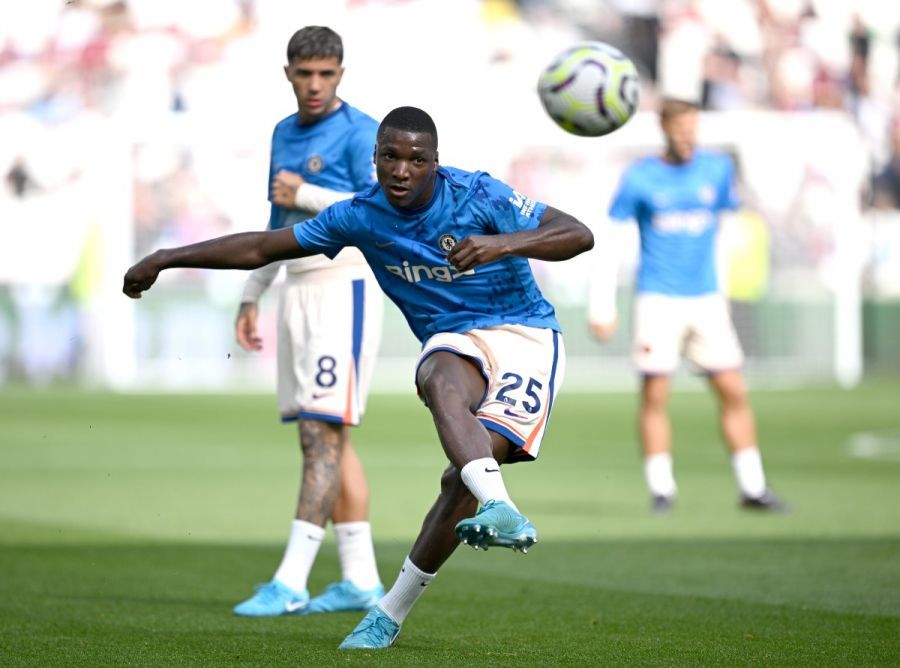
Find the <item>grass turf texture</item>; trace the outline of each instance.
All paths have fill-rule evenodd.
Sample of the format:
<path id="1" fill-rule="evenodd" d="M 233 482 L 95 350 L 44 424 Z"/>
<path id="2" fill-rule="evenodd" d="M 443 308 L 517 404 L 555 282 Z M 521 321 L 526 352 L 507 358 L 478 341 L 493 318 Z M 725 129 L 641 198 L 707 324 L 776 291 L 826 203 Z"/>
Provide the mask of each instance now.
<path id="1" fill-rule="evenodd" d="M 276 423 L 273 398 L 265 396 L 124 396 L 68 391 L 0 390 L 0 664 L 7 665 L 499 665 L 900 665 L 900 384 L 895 379 L 850 391 L 754 392 L 764 458 L 772 485 L 795 507 L 789 515 L 769 516 L 739 511 L 728 460 L 718 439 L 713 401 L 706 393 L 677 392 L 672 398 L 680 503 L 669 517 L 650 516 L 634 438 L 634 395 L 561 395 L 538 463 L 506 467 L 504 476 L 516 501 L 540 531 L 540 543 L 525 556 L 498 549 L 483 553 L 460 547 L 413 610 L 394 648 L 384 652 L 339 652 L 335 647 L 361 617 L 351 613 L 300 618 L 238 619 L 230 609 L 272 574 L 280 558 L 296 494 L 299 458 L 295 430 Z M 373 488 L 372 519 L 382 577 L 389 587 L 431 501 L 444 463 L 427 411 L 412 397 L 375 396 L 355 438 Z M 340 575 L 330 535 L 310 578 L 313 594 Z M 888 435 L 864 458 L 850 456 L 852 437 L 860 431 Z"/>

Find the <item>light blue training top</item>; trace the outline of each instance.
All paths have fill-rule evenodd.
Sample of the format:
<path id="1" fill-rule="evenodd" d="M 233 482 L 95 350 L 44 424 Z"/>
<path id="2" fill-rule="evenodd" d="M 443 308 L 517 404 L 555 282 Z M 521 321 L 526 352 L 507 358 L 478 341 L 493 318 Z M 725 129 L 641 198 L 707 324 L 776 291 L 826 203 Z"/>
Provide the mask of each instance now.
<path id="1" fill-rule="evenodd" d="M 427 204 L 416 210 L 400 210 L 390 204 L 379 186 L 327 208 L 314 218 L 294 226 L 294 234 L 300 246 L 309 251 L 333 257 L 345 246 L 356 246 L 364 255 L 385 294 L 400 308 L 416 337 L 422 341 L 439 332 L 463 332 L 473 329 L 508 324 L 516 324 L 560 330 L 553 307 L 543 296 L 536 283 L 528 259 L 511 256 L 460 274 L 445 257 L 453 245 L 470 235 L 488 235 L 536 229 L 548 205 L 528 198 L 483 172 L 469 172 L 449 167 L 438 167 L 434 195 Z"/>
<path id="2" fill-rule="evenodd" d="M 734 163 L 728 155 L 707 151 L 696 151 L 691 160 L 681 165 L 670 164 L 657 157 L 649 157 L 638 161 L 625 172 L 610 207 L 609 217 L 621 222 L 637 220 L 640 236 L 640 259 L 636 289 L 638 293 L 657 293 L 676 296 L 696 296 L 716 292 L 718 288 L 715 257 L 715 242 L 721 211 L 738 208 L 738 202 L 734 187 Z"/>
<path id="3" fill-rule="evenodd" d="M 275 174 L 283 169 L 300 175 L 306 181 L 314 185 L 342 192 L 358 192 L 369 189 L 375 182 L 373 158 L 378 121 L 343 101 L 338 109 L 314 123 L 301 125 L 296 112 L 276 124 L 272 137 L 268 184 L 272 183 Z M 270 229 L 279 229 L 312 217 L 308 211 L 288 209 L 272 204 L 269 223 Z"/>

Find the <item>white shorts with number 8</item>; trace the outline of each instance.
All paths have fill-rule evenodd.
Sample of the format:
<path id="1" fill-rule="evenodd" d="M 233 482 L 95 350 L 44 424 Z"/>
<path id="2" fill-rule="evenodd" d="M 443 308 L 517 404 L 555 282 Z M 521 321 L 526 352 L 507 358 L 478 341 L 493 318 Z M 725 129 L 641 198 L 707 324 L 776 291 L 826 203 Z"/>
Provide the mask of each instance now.
<path id="1" fill-rule="evenodd" d="M 565 352 L 562 336 L 553 330 L 516 325 L 505 325 L 457 333 L 442 333 L 434 335 L 425 342 L 417 364 L 417 369 L 428 356 L 437 351 L 448 351 L 473 360 L 480 370 L 487 384 L 485 395 L 475 415 L 487 429 L 501 434 L 517 447 L 511 456 L 512 461 L 532 460 L 537 458 L 553 405 L 565 373 Z"/>
<path id="2" fill-rule="evenodd" d="M 383 295 L 374 278 L 364 273 L 361 278 L 324 281 L 295 280 L 288 275 L 279 300 L 278 317 L 278 398 L 282 421 L 287 422 L 299 419 L 316 420 L 345 425 L 358 425 L 365 411 L 371 376 L 381 340 L 383 313 Z"/>

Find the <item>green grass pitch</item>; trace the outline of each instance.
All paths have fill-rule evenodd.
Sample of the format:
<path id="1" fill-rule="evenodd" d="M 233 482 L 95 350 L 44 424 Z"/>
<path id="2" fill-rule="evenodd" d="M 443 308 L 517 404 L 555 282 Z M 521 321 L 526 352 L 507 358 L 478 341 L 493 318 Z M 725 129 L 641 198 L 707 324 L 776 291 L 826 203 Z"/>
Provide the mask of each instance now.
<path id="1" fill-rule="evenodd" d="M 117 395 L 68 390 L 0 389 L 0 666 L 282 666 L 355 665 L 900 666 L 900 380 L 890 379 L 851 391 L 828 389 L 753 393 L 764 458 L 771 484 L 794 505 L 788 515 L 768 516 L 739 511 L 729 463 L 718 438 L 712 398 L 704 392 L 675 392 L 672 405 L 680 502 L 671 516 L 651 517 L 634 439 L 634 394 L 560 395 L 539 462 L 505 467 L 505 479 L 517 503 L 539 529 L 540 541 L 526 556 L 498 549 L 483 553 L 461 546 L 415 606 L 394 648 L 380 652 L 338 652 L 337 645 L 361 617 L 357 614 L 251 620 L 232 617 L 231 607 L 275 571 L 291 519 L 300 470 L 295 430 L 277 423 L 273 396 Z M 354 435 L 372 486 L 372 520 L 382 578 L 389 587 L 436 491 L 444 461 L 427 412 L 413 396 L 373 396 L 366 422 Z M 313 594 L 340 575 L 330 532 L 309 582 Z"/>

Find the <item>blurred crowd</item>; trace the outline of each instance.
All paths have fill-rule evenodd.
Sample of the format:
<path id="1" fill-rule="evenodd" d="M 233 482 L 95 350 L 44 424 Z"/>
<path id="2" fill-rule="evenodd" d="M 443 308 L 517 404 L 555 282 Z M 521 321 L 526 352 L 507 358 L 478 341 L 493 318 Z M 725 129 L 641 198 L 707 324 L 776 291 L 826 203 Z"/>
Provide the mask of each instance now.
<path id="1" fill-rule="evenodd" d="M 483 51 L 489 63 L 516 57 L 531 45 L 511 42 L 545 35 L 553 28 L 568 38 L 601 39 L 621 47 L 640 65 L 646 107 L 652 106 L 656 92 L 700 99 L 705 109 L 841 110 L 853 116 L 870 148 L 872 160 L 872 192 L 863 194 L 873 203 L 900 206 L 896 191 L 900 124 L 898 57 L 900 53 L 900 14 L 895 3 L 870 0 L 480 0 L 477 14 L 495 48 Z M 187 111 L 214 115 L 233 104 L 247 106 L 245 123 L 231 126 L 238 134 L 256 118 L 268 125 L 273 112 L 249 101 L 277 99 L 274 80 L 257 76 L 280 60 L 286 26 L 301 25 L 305 2 L 279 3 L 273 0 L 225 0 L 213 4 L 155 0 L 37 0 L 26 3 L 3 3 L 0 12 L 0 164 L 8 193 L 18 198 L 69 179 L 78 167 L 28 151 L 29 133 L 62 126 L 91 114 L 120 120 L 135 134 L 141 124 L 173 112 Z M 362 11 L 390 13 L 422 7 L 424 18 L 435 0 L 346 0 L 333 3 L 346 17 Z M 506 29 L 514 23 L 534 28 L 530 34 Z"/>
<path id="2" fill-rule="evenodd" d="M 871 186 L 862 195 L 867 204 L 900 208 L 900 69 L 900 10 L 896 3 L 879 0 L 606 0 L 523 0 L 519 3 L 526 19 L 540 21 L 544 14 L 572 16 L 585 36 L 614 43 L 638 61 L 645 86 L 650 80 L 662 93 L 701 101 L 704 109 L 718 111 L 765 109 L 788 111 L 820 109 L 844 111 L 854 118 L 871 154 Z"/>
<path id="3" fill-rule="evenodd" d="M 0 259 L 0 333 L 0 375 L 15 373 L 48 378 L 78 357 L 78 318 L 53 307 L 90 296 L 90 257 L 97 251 L 90 206 L 64 208 L 67 243 L 45 245 L 37 232 L 36 212 L 59 211 L 72 192 L 94 186 L 88 201 L 109 197 L 103 186 L 118 177 L 109 164 L 128 164 L 126 208 L 136 225 L 129 243 L 138 254 L 162 243 L 184 243 L 236 228 L 259 228 L 265 219 L 265 155 L 259 155 L 274 121 L 292 111 L 279 69 L 287 36 L 306 23 L 329 23 L 342 32 L 373 92 L 352 98 L 376 116 L 382 111 L 377 89 L 397 83 L 398 72 L 380 66 L 366 54 L 385 47 L 393 66 L 398 56 L 391 42 L 410 28 L 419 32 L 421 54 L 402 52 L 401 67 L 427 73 L 429 58 L 465 58 L 469 79 L 491 78 L 491 67 L 524 66 L 523 81 L 536 79 L 529 58 L 538 42 L 564 45 L 578 39 L 599 39 L 620 47 L 634 59 L 642 75 L 642 108 L 652 109 L 660 94 L 696 99 L 709 111 L 824 109 L 849 115 L 868 149 L 870 175 L 859 197 L 865 208 L 900 209 L 900 15 L 895 2 L 880 0 L 431 0 L 346 0 L 340 1 L 220 0 L 214 3 L 171 0 L 32 0 L 0 4 L 0 224 L 6 250 Z M 15 333 L 27 320 L 32 331 L 71 330 L 69 347 L 42 345 L 4 355 L 29 337 Z M 22 245 L 39 247 L 49 272 L 23 260 Z M 247 189 L 260 191 L 257 205 L 247 205 Z M 455 53 L 431 49 L 431 39 L 451 47 Z M 241 194 L 232 186 L 236 178 L 248 181 Z M 384 18 L 384 26 L 372 31 L 370 22 Z M 409 21 L 392 31 L 393 19 Z M 196 139 L 210 138 L 198 151 Z"/>

